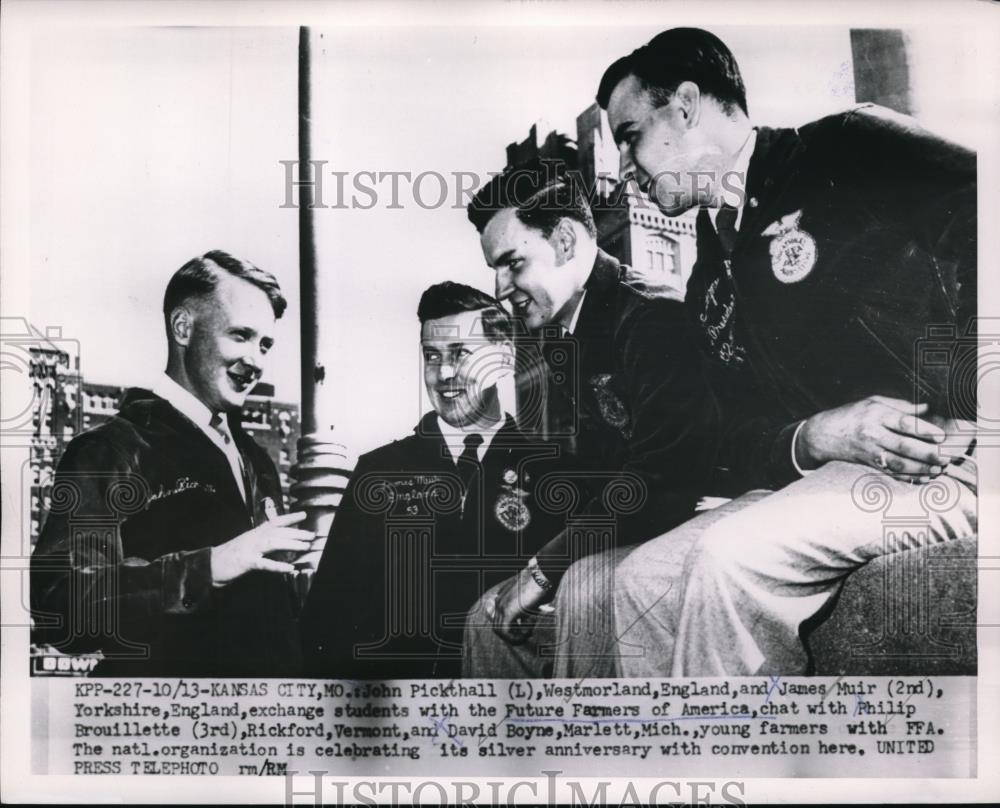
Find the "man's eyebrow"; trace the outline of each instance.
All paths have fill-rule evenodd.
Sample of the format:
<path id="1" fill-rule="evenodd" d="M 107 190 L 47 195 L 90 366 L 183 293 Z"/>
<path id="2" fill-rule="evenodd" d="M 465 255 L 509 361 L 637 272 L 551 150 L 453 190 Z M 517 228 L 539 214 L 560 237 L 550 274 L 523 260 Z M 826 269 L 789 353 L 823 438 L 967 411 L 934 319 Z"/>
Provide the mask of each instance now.
<path id="1" fill-rule="evenodd" d="M 632 126 L 634 122 L 630 120 L 627 120 L 618 125 L 613 132 L 613 138 L 616 143 L 620 143 L 624 138 L 628 128 Z"/>
<path id="2" fill-rule="evenodd" d="M 465 349 L 468 347 L 468 343 L 464 340 L 458 340 L 447 343 L 443 348 L 445 350 L 452 351 L 460 349 Z M 431 350 L 440 353 L 441 347 L 422 342 L 422 349 L 425 351 Z"/>
<path id="3" fill-rule="evenodd" d="M 507 263 L 514 255 L 516 251 L 516 248 L 511 248 L 503 253 L 494 261 L 493 266 Z"/>

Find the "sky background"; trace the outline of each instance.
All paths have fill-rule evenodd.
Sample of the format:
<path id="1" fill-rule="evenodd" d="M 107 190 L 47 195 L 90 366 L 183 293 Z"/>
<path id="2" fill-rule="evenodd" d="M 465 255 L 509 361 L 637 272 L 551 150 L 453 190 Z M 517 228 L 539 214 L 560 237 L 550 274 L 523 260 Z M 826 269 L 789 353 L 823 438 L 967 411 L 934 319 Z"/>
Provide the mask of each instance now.
<path id="1" fill-rule="evenodd" d="M 29 319 L 36 327 L 62 326 L 64 336 L 80 340 L 82 373 L 89 381 L 144 385 L 164 367 L 166 353 L 160 311 L 165 282 L 188 258 L 214 248 L 222 248 L 276 273 L 290 301 L 267 374 L 281 400 L 298 401 L 297 210 L 285 208 L 285 160 L 296 159 L 297 32 L 296 28 L 92 27 L 41 30 L 31 37 L 28 212 Z M 503 168 L 507 143 L 524 140 L 532 123 L 541 119 L 575 138 L 575 117 L 590 104 L 604 67 L 648 39 L 662 27 L 401 26 L 395 27 L 314 27 L 313 158 L 328 161 L 327 171 L 346 171 L 349 198 L 353 171 L 472 172 L 479 176 Z M 456 184 L 450 181 L 445 206 L 421 210 L 405 181 L 400 184 L 399 209 L 390 209 L 390 185 L 384 180 L 374 209 L 322 209 L 315 211 L 324 337 L 332 395 L 324 421 L 357 453 L 409 432 L 423 410 L 415 308 L 422 289 L 449 278 L 492 291 L 492 276 L 483 261 L 475 231 L 455 204 Z M 743 69 L 753 121 L 773 125 L 795 125 L 851 105 L 854 95 L 847 27 L 711 27 L 733 50 Z M 972 99 L 975 51 L 966 28 L 913 29 L 911 70 L 919 118 L 932 129 L 974 146 L 987 114 Z M 421 187 L 426 205 L 440 195 L 433 179 Z M 324 201 L 336 202 L 334 176 L 326 175 Z"/>

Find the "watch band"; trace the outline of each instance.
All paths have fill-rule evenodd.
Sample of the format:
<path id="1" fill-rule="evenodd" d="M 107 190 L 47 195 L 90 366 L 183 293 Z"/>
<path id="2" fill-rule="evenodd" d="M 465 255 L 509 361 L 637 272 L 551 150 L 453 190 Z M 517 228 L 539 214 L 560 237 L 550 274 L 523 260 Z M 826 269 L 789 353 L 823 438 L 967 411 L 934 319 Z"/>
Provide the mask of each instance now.
<path id="1" fill-rule="evenodd" d="M 538 565 L 537 558 L 533 557 L 528 563 L 527 568 L 528 571 L 537 585 L 546 592 L 551 591 L 554 587 L 551 581 L 547 578 Z"/>

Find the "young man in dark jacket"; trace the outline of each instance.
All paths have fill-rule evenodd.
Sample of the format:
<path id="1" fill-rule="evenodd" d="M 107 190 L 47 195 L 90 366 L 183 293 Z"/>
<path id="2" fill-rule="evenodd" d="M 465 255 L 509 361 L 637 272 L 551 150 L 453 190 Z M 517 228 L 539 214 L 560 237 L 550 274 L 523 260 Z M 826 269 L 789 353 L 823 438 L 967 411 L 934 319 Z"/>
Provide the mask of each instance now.
<path id="1" fill-rule="evenodd" d="M 551 467 L 553 448 L 523 436 L 510 413 L 514 367 L 513 322 L 495 299 L 469 286 L 447 282 L 427 288 L 418 305 L 424 384 L 432 410 L 424 415 L 412 434 L 360 456 L 339 508 L 310 592 L 301 628 L 310 675 L 355 678 L 452 678 L 462 673 L 462 639 L 466 613 L 484 591 L 524 566 L 544 540 L 557 531 L 558 516 L 538 504 L 537 485 Z"/>
<path id="2" fill-rule="evenodd" d="M 35 639 L 69 653 L 102 652 L 95 674 L 123 676 L 290 676 L 301 671 L 301 654 L 295 630 L 297 601 L 288 558 L 309 549 L 310 533 L 290 527 L 305 514 L 282 515 L 281 486 L 272 460 L 239 426 L 242 404 L 262 373 L 265 357 L 274 343 L 274 325 L 287 305 L 272 274 L 217 250 L 186 263 L 169 282 L 163 302 L 168 344 L 167 371 L 151 390 L 129 389 L 116 417 L 71 441 L 57 467 L 50 510 L 32 558 L 31 596 Z"/>
<path id="3" fill-rule="evenodd" d="M 513 169 L 498 176 L 478 193 L 469 208 L 469 217 L 478 229 L 485 260 L 495 273 L 497 297 L 508 302 L 531 334 L 540 334 L 548 422 L 555 425 L 568 524 L 546 543 L 520 573 L 483 599 L 468 625 L 491 624 L 495 631 L 469 631 L 471 674 L 481 676 L 539 675 L 552 662 L 556 676 L 593 676 L 608 673 L 606 620 L 610 615 L 610 574 L 624 547 L 641 543 L 690 518 L 700 497 L 707 493 L 714 460 L 718 421 L 695 331 L 684 316 L 683 303 L 633 279 L 636 275 L 598 248 L 593 216 L 581 188 L 570 179 L 550 178 L 543 170 Z M 528 639 L 540 604 L 554 599 L 555 639 L 539 631 Z"/>
<path id="4" fill-rule="evenodd" d="M 630 675 L 708 675 L 803 672 L 807 665 L 799 629 L 826 605 L 844 577 L 866 561 L 901 547 L 969 535 L 975 528 L 974 384 L 956 391 L 954 371 L 975 366 L 975 344 L 963 348 L 976 300 L 976 155 L 923 131 L 912 119 L 869 105 L 786 131 L 751 126 L 740 69 L 725 44 L 699 29 L 672 29 L 607 68 L 598 93 L 622 155 L 622 170 L 669 216 L 697 207 L 697 259 L 685 298 L 713 364 L 714 386 L 726 403 L 720 460 L 744 486 L 778 493 L 747 495 L 641 548 L 620 566 L 616 605 L 620 629 L 648 652 L 622 660 L 621 672 Z M 883 543 L 882 511 L 860 491 L 871 481 L 885 488 L 894 508 L 928 514 L 929 529 L 889 548 Z M 921 343 L 939 342 L 936 361 L 922 362 Z M 671 559 L 693 547 L 683 580 Z M 920 489 L 929 479 L 936 496 Z"/>

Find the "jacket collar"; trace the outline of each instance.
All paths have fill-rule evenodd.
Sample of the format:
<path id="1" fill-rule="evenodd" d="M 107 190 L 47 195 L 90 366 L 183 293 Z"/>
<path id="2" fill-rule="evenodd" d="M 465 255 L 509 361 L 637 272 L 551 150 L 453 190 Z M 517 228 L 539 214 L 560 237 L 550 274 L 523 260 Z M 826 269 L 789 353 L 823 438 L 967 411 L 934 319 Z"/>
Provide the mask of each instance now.
<path id="1" fill-rule="evenodd" d="M 183 387 L 165 373 L 157 379 L 152 389 L 153 394 L 166 401 L 200 428 L 204 430 L 208 429 L 214 415 L 209 408 L 189 391 Z"/>
<path id="2" fill-rule="evenodd" d="M 741 236 L 751 232 L 755 235 L 772 220 L 769 202 L 789 181 L 798 172 L 799 161 L 794 159 L 804 148 L 802 139 L 796 129 L 774 129 L 766 127 L 757 127 L 757 141 L 749 163 L 745 192 L 746 203 L 739 231 Z"/>
<path id="3" fill-rule="evenodd" d="M 435 459 L 446 458 L 450 457 L 444 436 L 441 431 L 436 412 L 432 410 L 424 415 L 414 430 L 415 436 L 423 441 Z M 487 448 L 487 454 L 490 448 L 508 446 L 514 443 L 522 442 L 524 438 L 511 414 L 505 414 L 504 421 L 501 427 L 493 436 L 492 440 Z"/>
<path id="4" fill-rule="evenodd" d="M 611 333 L 613 326 L 613 314 L 617 296 L 617 288 L 621 280 L 623 267 L 616 259 L 599 249 L 594 266 L 585 285 L 586 292 L 574 336 L 582 340 L 601 340 Z"/>
<path id="5" fill-rule="evenodd" d="M 119 409 L 119 416 L 136 425 L 148 428 L 165 425 L 179 431 L 189 431 L 193 428 L 214 444 L 198 423 L 181 411 L 168 400 L 145 388 L 128 388 L 124 394 Z M 229 412 L 226 417 L 235 443 L 242 448 L 253 442 L 243 429 L 239 413 Z"/>

